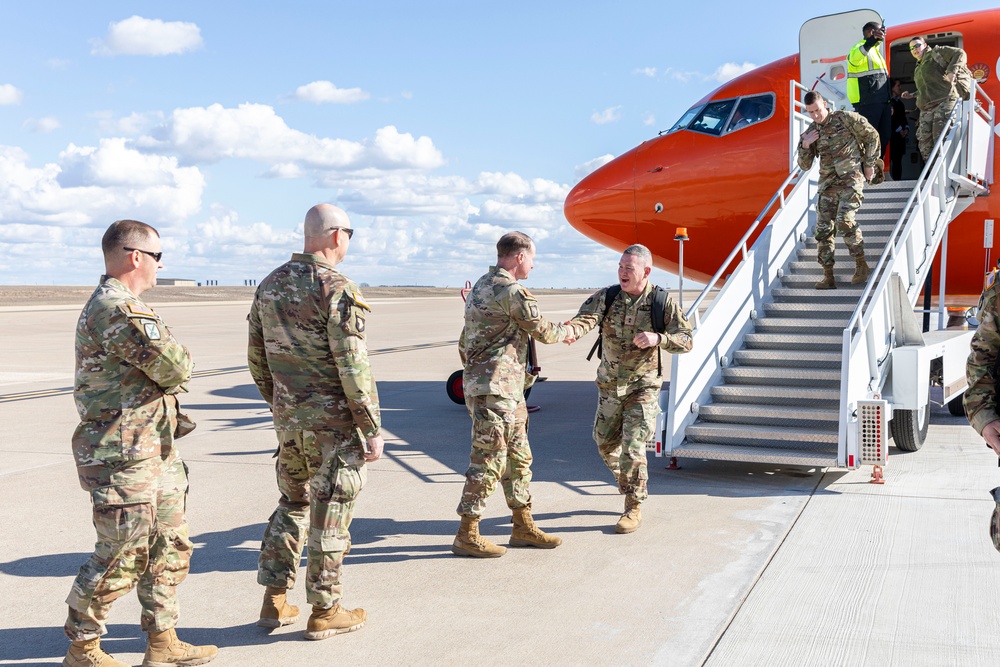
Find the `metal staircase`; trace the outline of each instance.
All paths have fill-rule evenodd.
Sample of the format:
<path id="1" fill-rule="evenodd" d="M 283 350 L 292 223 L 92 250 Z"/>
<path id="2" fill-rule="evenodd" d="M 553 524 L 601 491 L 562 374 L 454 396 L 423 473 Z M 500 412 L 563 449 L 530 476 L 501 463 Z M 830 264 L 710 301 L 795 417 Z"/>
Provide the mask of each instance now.
<path id="1" fill-rule="evenodd" d="M 866 187 L 864 204 L 857 215 L 872 273 L 866 285 L 850 285 L 855 266 L 841 238 L 835 244 L 837 290 L 814 290 L 822 274 L 812 233 L 815 222 L 816 168 L 806 174 L 795 168 L 709 284 L 721 279 L 721 271 L 742 253 L 742 260 L 701 320 L 698 313 L 709 287 L 687 311 L 695 330 L 693 352 L 673 358 L 661 455 L 811 466 L 858 466 L 857 403 L 881 391 L 890 375 L 892 350 L 899 345 L 892 301 L 904 293 L 893 285 L 902 282 L 909 301 L 902 310 L 910 313 L 950 221 L 987 189 L 992 175 L 993 103 L 980 92 L 980 105 L 960 105 L 952 126 L 943 133 L 920 179 Z M 799 85 L 791 85 L 790 151 L 808 120 L 797 112 Z M 763 227 L 752 248 L 747 243 L 758 227 Z"/>

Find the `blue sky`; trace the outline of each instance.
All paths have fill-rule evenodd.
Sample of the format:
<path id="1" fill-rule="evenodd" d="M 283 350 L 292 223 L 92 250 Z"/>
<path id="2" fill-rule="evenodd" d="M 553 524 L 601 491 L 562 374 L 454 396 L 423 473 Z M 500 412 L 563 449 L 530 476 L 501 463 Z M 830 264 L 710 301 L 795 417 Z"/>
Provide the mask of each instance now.
<path id="1" fill-rule="evenodd" d="M 368 284 L 457 286 L 480 275 L 492 261 L 498 236 L 517 228 L 535 237 L 539 251 L 530 287 L 593 287 L 612 283 L 618 255 L 575 232 L 563 219 L 562 203 L 571 186 L 592 169 L 671 125 L 694 101 L 741 72 L 795 52 L 799 26 L 814 15 L 815 7 L 782 3 L 548 2 L 290 2 L 221 3 L 191 2 L 20 3 L 0 21 L 0 284 L 94 284 L 103 270 L 99 239 L 112 220 L 131 216 L 160 229 L 166 268 L 160 275 L 233 285 L 260 278 L 301 248 L 301 222 L 308 207 L 324 200 L 346 208 L 357 230 L 343 271 Z M 941 15 L 940 2 L 895 0 L 876 7 L 890 25 Z M 825 14 L 859 8 L 831 3 Z M 675 285 L 676 279 L 657 271 L 656 282 Z M 974 0 L 959 11 L 990 7 Z"/>

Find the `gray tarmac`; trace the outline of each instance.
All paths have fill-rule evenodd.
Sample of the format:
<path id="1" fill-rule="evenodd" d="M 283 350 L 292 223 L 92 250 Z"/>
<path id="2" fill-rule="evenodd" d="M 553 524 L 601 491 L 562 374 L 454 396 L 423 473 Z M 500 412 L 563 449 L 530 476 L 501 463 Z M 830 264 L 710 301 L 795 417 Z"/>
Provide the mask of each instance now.
<path id="1" fill-rule="evenodd" d="M 531 416 L 534 511 L 540 526 L 565 540 L 557 550 L 510 549 L 502 559 L 462 559 L 449 553 L 458 522 L 455 512 L 468 462 L 470 421 L 464 408 L 446 397 L 445 380 L 460 364 L 455 344 L 462 326 L 462 301 L 454 295 L 375 297 L 367 334 L 382 403 L 386 454 L 371 466 L 352 526 L 353 548 L 344 566 L 345 605 L 367 608 L 369 621 L 360 631 L 312 643 L 301 639 L 304 622 L 269 632 L 255 626 L 263 590 L 255 582 L 257 551 L 265 523 L 276 502 L 269 412 L 253 386 L 245 361 L 247 301 L 161 302 L 154 306 L 196 359 L 196 376 L 183 403 L 200 426 L 179 444 L 192 472 L 188 517 L 195 549 L 191 574 L 181 587 L 180 638 L 221 647 L 214 665 L 291 665 L 347 663 L 371 665 L 995 665 L 1000 663 L 1000 557 L 987 536 L 992 488 L 1000 482 L 996 459 L 964 420 L 936 407 L 926 445 L 916 453 L 891 452 L 884 486 L 869 485 L 870 469 L 843 471 L 685 460 L 676 472 L 650 454 L 650 493 L 639 532 L 617 536 L 612 529 L 624 504 L 589 435 L 597 396 L 593 381 L 596 361 L 585 361 L 594 334 L 573 345 L 538 346 L 543 377 L 527 401 L 542 408 Z M 95 541 L 87 495 L 79 488 L 68 441 L 78 420 L 72 398 L 73 332 L 80 305 L 20 304 L 0 309 L 0 664 L 58 665 L 66 651 L 64 598 Z M 102 645 L 118 659 L 137 666 L 145 646 L 133 592 L 115 603 Z M 502 545 L 510 534 L 509 514 L 500 492 L 490 499 L 481 531 Z M 556 321 L 570 318 L 587 294 L 539 292 L 543 314 Z M 305 606 L 301 584 L 291 592 L 292 603 Z"/>

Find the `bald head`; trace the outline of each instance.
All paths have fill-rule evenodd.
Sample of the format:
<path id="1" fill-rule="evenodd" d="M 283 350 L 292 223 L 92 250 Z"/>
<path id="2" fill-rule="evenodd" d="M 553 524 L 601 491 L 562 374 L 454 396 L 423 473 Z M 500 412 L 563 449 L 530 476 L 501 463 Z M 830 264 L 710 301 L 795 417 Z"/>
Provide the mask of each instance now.
<path id="1" fill-rule="evenodd" d="M 312 207 L 306 214 L 304 225 L 304 234 L 307 239 L 311 238 L 316 239 L 330 235 L 329 229 L 333 227 L 341 227 L 350 228 L 351 224 L 346 212 L 342 209 L 333 205 L 324 203 Z"/>

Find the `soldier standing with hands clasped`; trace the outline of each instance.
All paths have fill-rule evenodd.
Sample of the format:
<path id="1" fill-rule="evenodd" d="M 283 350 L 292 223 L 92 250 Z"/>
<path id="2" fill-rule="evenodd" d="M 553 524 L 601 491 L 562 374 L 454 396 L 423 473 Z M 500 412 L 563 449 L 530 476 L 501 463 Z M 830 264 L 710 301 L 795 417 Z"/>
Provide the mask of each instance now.
<path id="1" fill-rule="evenodd" d="M 577 326 L 579 336 L 599 326 L 602 353 L 596 381 L 599 393 L 593 436 L 603 460 L 616 479 L 620 493 L 625 495 L 624 511 L 615 528 L 617 533 L 632 533 L 641 525 L 640 505 L 648 498 L 646 446 L 654 434 L 656 417 L 659 412 L 659 395 L 662 384 L 661 349 L 677 354 L 692 350 L 692 330 L 681 310 L 663 291 L 649 282 L 652 265 L 651 253 L 646 247 L 636 244 L 625 249 L 618 267 L 619 284 L 600 290 L 586 300 L 575 317 L 568 323 Z"/>
<path id="2" fill-rule="evenodd" d="M 804 170 L 809 170 L 816 158 L 820 159 L 816 226 L 815 233 L 818 250 L 818 260 L 824 271 L 824 278 L 814 286 L 819 290 L 836 288 L 833 269 L 835 263 L 834 246 L 835 232 L 841 233 L 857 265 L 851 280 L 851 284 L 864 284 L 871 272 L 865 260 L 863 238 L 854 216 L 864 200 L 863 187 L 866 180 L 871 180 L 875 173 L 875 163 L 881 156 L 878 134 L 865 118 L 857 113 L 841 110 L 830 112 L 823 97 L 815 91 L 810 91 L 803 97 L 807 112 L 814 121 L 801 136 L 797 156 L 798 165 Z"/>
<path id="3" fill-rule="evenodd" d="M 194 646 L 178 640 L 174 627 L 180 615 L 175 589 L 188 574 L 192 549 L 185 513 L 188 484 L 187 470 L 174 441 L 195 427 L 180 412 L 176 395 L 187 391 L 193 367 L 189 351 L 175 340 L 161 318 L 138 297 L 154 286 L 162 255 L 159 235 L 153 227 L 135 220 L 118 220 L 107 229 L 101 242 L 107 273 L 81 312 L 76 331 L 76 368 L 74 396 L 81 421 L 73 436 L 72 445 L 82 488 L 90 493 L 97 539 L 95 551 L 80 570 L 67 600 L 69 610 L 64 632 L 73 641 L 62 665 L 69 667 L 126 667 L 99 648 L 112 602 L 137 586 L 141 607 L 141 626 L 149 640 L 142 666 L 204 665 L 217 655 L 216 646 Z"/>
<path id="4" fill-rule="evenodd" d="M 549 322 L 540 315 L 537 301 L 518 281 L 527 278 L 533 266 L 536 248 L 530 237 L 520 232 L 509 232 L 497 242 L 497 264 L 478 280 L 467 297 L 465 308 L 465 322 L 458 346 L 464 367 L 463 384 L 466 405 L 472 420 L 472 449 L 461 500 L 456 511 L 462 520 L 451 550 L 457 555 L 477 557 L 500 557 L 507 551 L 479 534 L 479 524 L 487 499 L 501 482 L 507 504 L 514 514 L 510 546 L 554 548 L 561 544 L 561 539 L 544 533 L 533 521 L 530 484 L 532 456 L 527 436 L 528 415 L 523 393 L 535 380 L 527 371 L 529 337 L 544 343 L 571 342 L 575 337 L 573 328 Z"/>
<path id="5" fill-rule="evenodd" d="M 298 608 L 287 603 L 286 590 L 293 588 L 302 551 L 308 539 L 306 599 L 313 606 L 304 637 L 313 641 L 362 628 L 367 618 L 366 610 L 342 608 L 341 568 L 351 543 L 349 530 L 356 500 L 367 480 L 366 462 L 377 461 L 383 450 L 377 389 L 371 373 L 365 338 L 366 319 L 370 311 L 357 286 L 335 268 L 346 255 L 354 231 L 344 210 L 326 203 L 310 208 L 304 222 L 304 249 L 274 271 L 258 286 L 249 316 L 248 366 L 259 391 L 272 410 L 278 445 L 276 472 L 280 500 L 266 528 L 261 547 L 257 581 L 266 588 L 258 626 L 275 628 L 295 622 L 299 616 Z"/>

